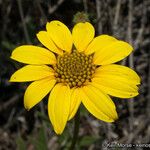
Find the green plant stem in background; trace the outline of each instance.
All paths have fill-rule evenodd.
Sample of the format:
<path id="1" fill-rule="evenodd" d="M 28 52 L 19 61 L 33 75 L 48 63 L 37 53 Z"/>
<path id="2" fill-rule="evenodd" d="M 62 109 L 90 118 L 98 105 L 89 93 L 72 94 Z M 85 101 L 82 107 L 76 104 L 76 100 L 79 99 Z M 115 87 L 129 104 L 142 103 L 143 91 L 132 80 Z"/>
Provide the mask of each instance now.
<path id="1" fill-rule="evenodd" d="M 72 142 L 70 148 L 70 150 L 74 150 L 75 148 L 76 143 L 78 138 L 79 129 L 80 117 L 80 111 L 79 108 L 75 117 L 74 131 L 73 136 Z"/>

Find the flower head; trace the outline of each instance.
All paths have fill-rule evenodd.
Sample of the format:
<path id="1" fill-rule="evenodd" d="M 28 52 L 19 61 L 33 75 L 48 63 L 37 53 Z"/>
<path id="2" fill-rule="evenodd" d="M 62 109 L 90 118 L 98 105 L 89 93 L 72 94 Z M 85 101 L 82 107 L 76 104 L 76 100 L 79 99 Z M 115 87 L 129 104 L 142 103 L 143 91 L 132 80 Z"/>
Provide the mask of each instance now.
<path id="1" fill-rule="evenodd" d="M 74 117 L 81 103 L 86 107 L 88 111 L 98 119 L 108 122 L 114 122 L 118 117 L 115 105 L 109 95 L 122 98 L 130 98 L 138 95 L 138 89 L 137 85 L 140 84 L 140 78 L 134 71 L 127 67 L 119 65 L 113 63 L 120 61 L 129 55 L 133 50 L 132 46 L 125 42 L 116 39 L 116 38 L 106 35 L 101 35 L 94 38 L 95 32 L 93 26 L 88 22 L 76 24 L 71 33 L 67 27 L 59 21 L 52 21 L 46 24 L 46 31 L 40 31 L 37 35 L 38 40 L 47 48 L 30 45 L 21 46 L 15 49 L 12 53 L 11 58 L 22 63 L 28 64 L 14 73 L 11 77 L 10 82 L 25 82 L 34 81 L 28 87 L 25 92 L 24 99 L 24 107 L 29 110 L 38 103 L 50 92 L 48 103 L 48 111 L 49 117 L 56 133 L 61 134 L 65 127 L 67 122 Z"/>

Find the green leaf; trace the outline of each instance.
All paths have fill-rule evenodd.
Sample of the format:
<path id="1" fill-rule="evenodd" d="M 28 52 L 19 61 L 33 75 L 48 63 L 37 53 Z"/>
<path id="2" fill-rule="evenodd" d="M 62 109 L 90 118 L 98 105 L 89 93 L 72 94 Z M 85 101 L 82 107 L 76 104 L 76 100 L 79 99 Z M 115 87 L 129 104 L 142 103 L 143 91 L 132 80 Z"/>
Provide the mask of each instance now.
<path id="1" fill-rule="evenodd" d="M 36 150 L 48 150 L 47 146 L 46 135 L 45 137 L 44 127 L 41 127 L 39 131 L 37 139 L 34 139 L 33 141 L 34 147 L 35 145 Z"/>
<path id="2" fill-rule="evenodd" d="M 88 146 L 96 142 L 98 139 L 97 137 L 89 136 L 85 136 L 81 139 L 80 144 L 80 146 Z"/>
<path id="3" fill-rule="evenodd" d="M 2 43 L 1 43 L 3 47 L 9 50 L 13 50 L 15 47 L 15 45 L 14 44 L 7 41 L 2 41 Z"/>
<path id="4" fill-rule="evenodd" d="M 17 149 L 20 150 L 26 150 L 26 144 L 22 137 L 20 136 L 16 139 Z"/>

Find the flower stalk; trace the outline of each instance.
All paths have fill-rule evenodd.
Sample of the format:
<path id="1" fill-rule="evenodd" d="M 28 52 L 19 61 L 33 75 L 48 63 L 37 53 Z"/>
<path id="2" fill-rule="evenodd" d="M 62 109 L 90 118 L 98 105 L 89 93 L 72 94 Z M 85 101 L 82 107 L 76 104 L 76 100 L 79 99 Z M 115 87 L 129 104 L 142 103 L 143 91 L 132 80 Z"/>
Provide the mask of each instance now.
<path id="1" fill-rule="evenodd" d="M 69 150 L 74 150 L 75 148 L 76 143 L 77 143 L 79 131 L 80 115 L 80 110 L 79 108 L 75 117 L 74 124 L 74 131 L 71 145 Z"/>

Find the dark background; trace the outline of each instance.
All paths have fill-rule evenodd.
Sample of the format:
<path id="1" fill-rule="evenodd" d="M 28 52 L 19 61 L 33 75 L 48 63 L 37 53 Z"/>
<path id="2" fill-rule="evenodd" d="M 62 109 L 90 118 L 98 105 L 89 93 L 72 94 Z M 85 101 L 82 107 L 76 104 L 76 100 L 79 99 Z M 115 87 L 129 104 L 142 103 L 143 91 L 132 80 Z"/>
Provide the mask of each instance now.
<path id="1" fill-rule="evenodd" d="M 41 30 L 45 30 L 46 21 L 59 20 L 64 22 L 71 30 L 74 24 L 73 19 L 75 14 L 80 11 L 83 11 L 87 13 L 90 21 L 94 26 L 96 30 L 96 35 L 103 34 L 108 34 L 120 39 L 128 42 L 134 46 L 134 52 L 129 57 L 121 62 L 121 63 L 134 69 L 139 75 L 142 81 L 140 88 L 140 95 L 132 99 L 121 99 L 113 98 L 116 105 L 119 116 L 119 120 L 111 125 L 93 118 L 84 108 L 81 108 L 80 128 L 79 137 L 76 147 L 77 150 L 96 150 L 107 149 L 102 144 L 116 142 L 122 144 L 146 144 L 150 143 L 150 126 L 149 124 L 150 118 L 150 48 L 150 0 L 0 0 L 0 150 L 13 150 L 17 149 L 22 150 L 58 150 L 60 149 L 67 150 L 71 143 L 73 131 L 73 120 L 69 122 L 64 132 L 61 136 L 57 136 L 53 131 L 47 115 L 47 97 L 44 101 L 37 105 L 29 112 L 24 109 L 23 102 L 23 95 L 27 84 L 23 83 L 10 83 L 9 80 L 10 76 L 23 65 L 14 61 L 9 58 L 13 49 L 20 45 L 29 44 L 40 45 L 36 38 L 36 33 Z M 140 147 L 136 147 L 136 149 L 145 149 L 144 145 Z M 117 150 L 123 148 L 114 148 Z"/>

